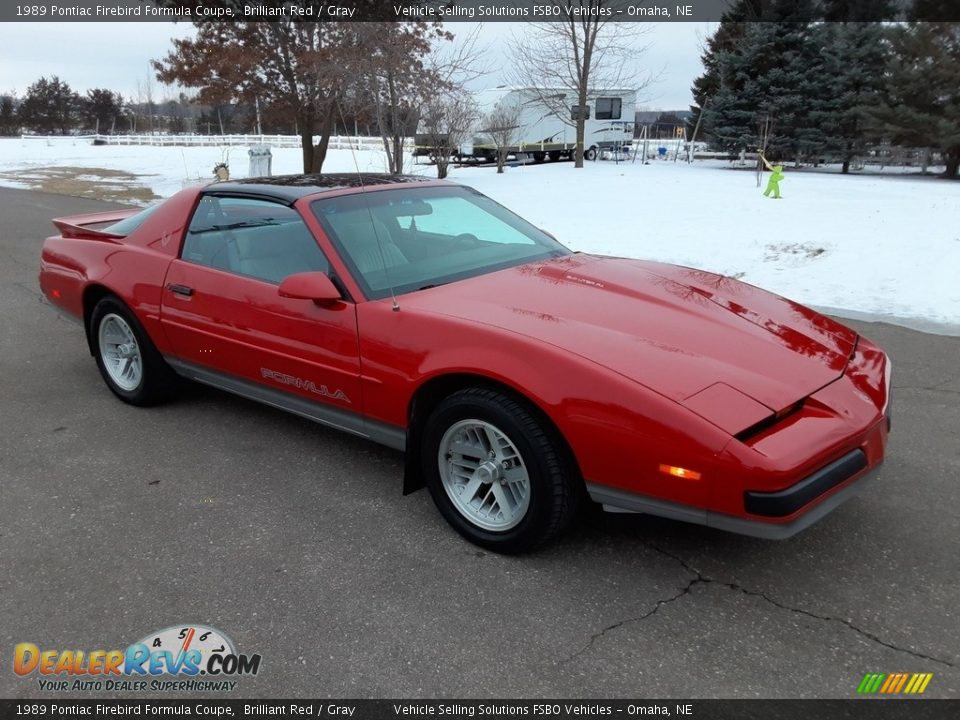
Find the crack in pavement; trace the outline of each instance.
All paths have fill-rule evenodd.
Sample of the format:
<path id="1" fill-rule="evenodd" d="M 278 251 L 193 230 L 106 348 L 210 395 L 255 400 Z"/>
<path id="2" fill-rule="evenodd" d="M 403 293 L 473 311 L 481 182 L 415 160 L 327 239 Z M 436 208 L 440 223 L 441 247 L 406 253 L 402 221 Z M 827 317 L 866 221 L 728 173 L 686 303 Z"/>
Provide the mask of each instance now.
<path id="1" fill-rule="evenodd" d="M 710 582 L 698 575 L 688 582 L 686 586 L 674 595 L 668 598 L 657 600 L 653 608 L 639 617 L 627 618 L 607 626 L 592 635 L 586 644 L 561 662 L 562 665 L 570 662 L 588 651 L 593 645 L 598 640 L 608 633 L 625 625 L 643 621 L 657 613 L 661 607 L 672 603 L 691 593 L 692 588 L 699 583 Z"/>
<path id="2" fill-rule="evenodd" d="M 625 619 L 611 624 L 593 634 L 585 645 L 560 663 L 565 664 L 577 658 L 591 649 L 594 644 L 608 633 L 626 625 L 641 622 L 656 614 L 661 607 L 673 603 L 690 594 L 693 587 L 699 584 L 715 584 L 751 597 L 759 598 L 777 608 L 824 622 L 840 623 L 856 633 L 874 643 L 901 653 L 956 669 L 956 663 L 888 642 L 874 634 L 857 626 L 847 619 L 818 614 L 801 608 L 792 607 L 776 600 L 762 592 L 751 590 L 737 584 L 720 580 L 704 575 L 680 557 L 653 544 L 644 542 L 647 547 L 677 562 L 693 576 L 686 586 L 673 596 L 663 599 L 657 600 L 653 608 L 642 615 Z"/>
<path id="3" fill-rule="evenodd" d="M 4 256 L 11 264 L 31 271 L 39 267 L 39 257 L 37 257 L 35 262 L 31 263 L 20 259 L 14 255 L 12 251 L 5 251 Z"/>
<path id="4" fill-rule="evenodd" d="M 943 386 L 955 381 L 952 378 L 935 385 L 929 386 L 892 386 L 892 389 L 897 390 L 918 390 L 939 393 L 960 394 L 960 390 L 956 390 L 944 387 Z"/>

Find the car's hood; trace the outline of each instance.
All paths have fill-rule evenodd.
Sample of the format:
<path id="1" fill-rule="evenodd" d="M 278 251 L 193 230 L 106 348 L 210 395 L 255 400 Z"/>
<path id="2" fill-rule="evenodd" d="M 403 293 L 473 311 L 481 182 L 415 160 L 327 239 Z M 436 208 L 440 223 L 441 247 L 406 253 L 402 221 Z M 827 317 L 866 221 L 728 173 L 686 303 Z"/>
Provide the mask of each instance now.
<path id="1" fill-rule="evenodd" d="M 636 260 L 577 254 L 541 263 L 530 264 L 410 294 L 403 304 L 527 335 L 593 361 L 690 407 L 700 401 L 722 404 L 741 392 L 775 412 L 786 408 L 841 376 L 858 338 L 855 332 L 809 309 L 736 280 L 688 268 Z M 711 390 L 706 396 L 701 392 L 719 383 L 739 391 L 733 396 Z"/>

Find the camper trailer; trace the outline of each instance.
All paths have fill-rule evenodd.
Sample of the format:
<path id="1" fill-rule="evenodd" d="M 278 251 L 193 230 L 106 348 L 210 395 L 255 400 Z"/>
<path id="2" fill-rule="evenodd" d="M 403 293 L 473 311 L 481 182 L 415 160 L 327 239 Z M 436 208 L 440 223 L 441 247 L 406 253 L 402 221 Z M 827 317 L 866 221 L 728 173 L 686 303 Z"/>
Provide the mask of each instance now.
<path id="1" fill-rule="evenodd" d="M 601 150 L 625 147 L 632 143 L 636 95 L 635 90 L 613 89 L 592 91 L 588 96 L 586 108 L 578 107 L 577 94 L 568 89 L 548 89 L 529 87 L 500 87 L 474 93 L 476 112 L 468 141 L 461 144 L 456 154 L 458 159 L 494 160 L 497 153 L 497 144 L 490 126 L 490 116 L 493 111 L 502 110 L 514 120 L 508 150 L 510 154 L 531 156 L 537 162 L 572 158 L 576 147 L 576 117 L 579 112 L 585 113 L 584 155 L 587 160 L 594 160 Z M 419 133 L 415 136 L 416 155 L 431 155 L 430 135 Z"/>

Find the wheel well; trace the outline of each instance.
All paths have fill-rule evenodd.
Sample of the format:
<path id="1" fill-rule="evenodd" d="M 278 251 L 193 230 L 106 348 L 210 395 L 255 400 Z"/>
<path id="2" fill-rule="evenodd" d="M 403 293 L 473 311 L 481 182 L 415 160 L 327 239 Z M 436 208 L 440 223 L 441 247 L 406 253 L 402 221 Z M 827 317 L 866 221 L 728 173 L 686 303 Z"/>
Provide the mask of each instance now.
<path id="1" fill-rule="evenodd" d="M 577 459 L 565 437 L 550 417 L 533 400 L 508 385 L 485 376 L 466 373 L 459 373 L 439 376 L 428 381 L 418 388 L 410 402 L 408 409 L 408 423 L 406 447 L 406 463 L 404 485 L 404 495 L 424 486 L 421 478 L 419 445 L 422 427 L 436 406 L 451 394 L 468 387 L 481 387 L 497 391 L 527 406 L 545 425 L 553 430 L 578 477 L 582 477 Z"/>
<path id="2" fill-rule="evenodd" d="M 109 289 L 104 286 L 96 284 L 90 284 L 84 289 L 82 297 L 83 319 L 84 328 L 90 353 L 94 356 L 95 350 L 90 331 L 90 321 L 93 310 L 99 301 L 106 297 L 114 294 Z"/>

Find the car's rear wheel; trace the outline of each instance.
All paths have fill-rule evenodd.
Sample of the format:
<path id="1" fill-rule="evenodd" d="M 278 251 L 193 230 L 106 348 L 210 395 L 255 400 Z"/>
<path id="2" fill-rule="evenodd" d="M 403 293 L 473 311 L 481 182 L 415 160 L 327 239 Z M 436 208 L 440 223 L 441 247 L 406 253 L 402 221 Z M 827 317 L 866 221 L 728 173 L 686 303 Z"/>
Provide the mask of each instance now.
<path id="1" fill-rule="evenodd" d="M 579 498 L 577 475 L 568 452 L 554 429 L 523 403 L 496 391 L 482 388 L 469 388 L 455 393 L 441 402 L 428 419 L 423 435 L 422 460 L 427 485 L 437 506 L 450 525 L 468 540 L 497 552 L 518 553 L 531 549 L 550 539 L 566 527 L 574 517 Z"/>
<path id="2" fill-rule="evenodd" d="M 127 307 L 115 297 L 106 297 L 99 301 L 92 311 L 90 322 L 90 338 L 97 364 L 104 381 L 112 392 L 123 401 L 140 406 L 155 404 L 167 398 L 173 390 L 174 376 L 139 323 Z"/>

